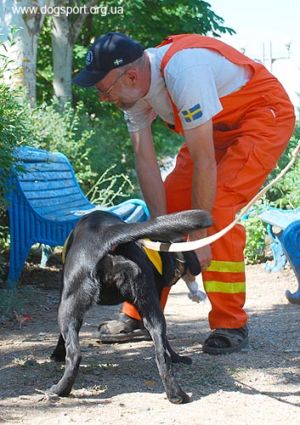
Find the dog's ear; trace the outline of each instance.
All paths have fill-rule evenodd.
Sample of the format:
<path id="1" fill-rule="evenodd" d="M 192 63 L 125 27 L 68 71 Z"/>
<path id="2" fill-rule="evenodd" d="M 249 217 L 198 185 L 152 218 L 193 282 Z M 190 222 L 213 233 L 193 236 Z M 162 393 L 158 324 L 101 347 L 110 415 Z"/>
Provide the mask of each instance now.
<path id="1" fill-rule="evenodd" d="M 194 251 L 186 251 L 188 252 L 183 252 L 184 260 L 185 258 L 187 268 L 192 275 L 196 276 L 200 274 L 201 272 L 201 268 L 200 263 L 196 254 Z"/>
<path id="2" fill-rule="evenodd" d="M 173 280 L 176 267 L 176 259 L 174 253 L 164 252 L 160 252 L 160 256 L 162 261 L 162 267 L 163 273 L 162 277 L 166 286 L 169 286 L 170 282 Z"/>

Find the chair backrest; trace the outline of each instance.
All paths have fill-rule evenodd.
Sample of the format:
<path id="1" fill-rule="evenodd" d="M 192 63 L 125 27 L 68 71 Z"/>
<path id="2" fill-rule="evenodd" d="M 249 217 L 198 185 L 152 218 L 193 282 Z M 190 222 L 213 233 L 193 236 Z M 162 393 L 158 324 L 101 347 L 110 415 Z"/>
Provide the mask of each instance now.
<path id="1" fill-rule="evenodd" d="M 20 147 L 15 150 L 15 154 L 17 161 L 14 167 L 15 180 L 14 182 L 23 193 L 30 206 L 40 215 L 48 219 L 65 220 L 72 217 L 75 210 L 82 209 L 91 208 L 92 206 L 83 193 L 78 183 L 73 169 L 69 161 L 66 156 L 60 153 L 55 153 L 35 148 L 27 147 Z"/>

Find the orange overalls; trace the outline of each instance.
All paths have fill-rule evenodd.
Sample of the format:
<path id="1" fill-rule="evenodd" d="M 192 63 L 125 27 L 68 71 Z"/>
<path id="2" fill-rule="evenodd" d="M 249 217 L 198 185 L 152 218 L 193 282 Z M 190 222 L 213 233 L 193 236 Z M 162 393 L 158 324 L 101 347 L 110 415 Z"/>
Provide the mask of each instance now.
<path id="1" fill-rule="evenodd" d="M 295 122 L 294 109 L 284 89 L 275 77 L 262 65 L 252 60 L 233 48 L 216 39 L 192 34 L 170 36 L 160 46 L 173 42 L 162 60 L 161 67 L 162 77 L 167 63 L 176 52 L 186 48 L 206 48 L 216 51 L 235 64 L 249 66 L 252 71 L 252 77 L 241 89 L 219 99 L 224 109 L 213 118 L 213 129 L 215 153 L 217 165 L 217 191 L 212 213 L 214 225 L 209 230 L 209 234 L 215 233 L 223 228 L 233 220 L 236 214 L 257 192 L 285 149 L 293 132 Z M 239 328 L 246 324 L 247 316 L 243 308 L 245 301 L 245 267 L 244 263 L 245 231 L 242 225 L 236 225 L 233 229 L 212 245 L 212 263 L 202 274 L 204 286 L 212 306 L 209 316 L 209 324 L 212 329 L 223 328 Z M 177 155 L 175 168 L 168 176 L 165 185 L 168 213 L 191 209 L 193 162 L 185 142 Z M 183 135 L 184 133 L 177 108 L 169 94 L 175 116 L 175 131 Z M 122 311 L 133 318 L 141 318 L 132 305 L 125 303 Z M 165 288 L 161 298 L 161 307 L 165 305 L 169 288 Z"/>

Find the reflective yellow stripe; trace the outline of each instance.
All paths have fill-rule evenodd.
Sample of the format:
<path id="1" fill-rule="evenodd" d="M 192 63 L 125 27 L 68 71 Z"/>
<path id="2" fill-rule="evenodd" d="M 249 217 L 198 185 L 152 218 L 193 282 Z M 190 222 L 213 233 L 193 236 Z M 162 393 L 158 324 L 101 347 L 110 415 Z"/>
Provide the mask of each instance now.
<path id="1" fill-rule="evenodd" d="M 244 272 L 245 270 L 245 265 L 243 261 L 239 262 L 221 261 L 212 260 L 211 264 L 207 269 L 207 271 L 215 272 Z"/>
<path id="2" fill-rule="evenodd" d="M 160 274 L 162 274 L 162 261 L 160 255 L 158 251 L 155 251 L 145 247 L 143 247 L 148 257 L 155 267 Z"/>
<path id="3" fill-rule="evenodd" d="M 204 285 L 206 292 L 215 292 L 228 293 L 232 294 L 241 293 L 245 292 L 246 287 L 245 282 L 231 282 L 211 281 L 207 281 L 203 283 L 205 284 Z"/>

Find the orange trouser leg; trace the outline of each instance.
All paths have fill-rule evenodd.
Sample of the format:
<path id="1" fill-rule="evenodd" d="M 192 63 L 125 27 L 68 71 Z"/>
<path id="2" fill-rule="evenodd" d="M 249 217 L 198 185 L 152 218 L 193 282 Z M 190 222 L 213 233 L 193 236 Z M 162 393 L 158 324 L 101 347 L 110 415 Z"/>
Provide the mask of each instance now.
<path id="1" fill-rule="evenodd" d="M 212 213 L 214 225 L 209 230 L 209 234 L 213 234 L 223 228 L 233 220 L 237 212 L 256 194 L 287 144 L 293 130 L 294 122 L 293 114 L 284 114 L 282 119 L 271 120 L 264 107 L 260 110 L 259 105 L 255 111 L 251 111 L 240 124 L 240 128 L 222 134 L 220 139 L 216 133 L 214 137 L 216 144 L 216 155 L 218 174 L 217 191 Z M 245 301 L 245 273 L 243 252 L 245 244 L 245 231 L 241 225 L 237 225 L 226 235 L 212 245 L 212 262 L 210 266 L 203 274 L 204 286 L 212 306 L 209 316 L 209 321 L 211 329 L 220 328 L 237 328 L 246 324 L 247 316 L 243 308 Z M 168 212 L 174 212 L 191 208 L 193 164 L 186 145 L 184 145 L 178 155 L 175 169 L 168 177 L 165 184 L 167 197 Z M 225 149 L 217 142 L 221 139 L 224 143 Z"/>
<path id="2" fill-rule="evenodd" d="M 232 231 L 212 245 L 212 263 L 208 270 L 202 273 L 203 280 L 205 289 L 212 305 L 212 309 L 209 315 L 209 321 L 212 329 L 221 327 L 230 328 L 235 328 L 243 326 L 247 320 L 247 316 L 243 309 L 245 301 L 245 277 L 243 251 L 245 243 L 245 233 L 242 226 L 236 226 Z M 193 170 L 191 161 L 185 145 L 179 155 L 178 162 L 178 166 L 168 177 L 166 183 L 168 206 L 168 210 L 173 212 L 191 208 L 191 192 L 192 174 Z M 209 229 L 209 234 L 215 233 L 225 227 L 228 223 L 232 221 L 239 207 L 219 208 L 216 202 L 213 214 L 214 226 Z M 186 166 L 182 167 L 184 161 Z"/>

